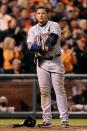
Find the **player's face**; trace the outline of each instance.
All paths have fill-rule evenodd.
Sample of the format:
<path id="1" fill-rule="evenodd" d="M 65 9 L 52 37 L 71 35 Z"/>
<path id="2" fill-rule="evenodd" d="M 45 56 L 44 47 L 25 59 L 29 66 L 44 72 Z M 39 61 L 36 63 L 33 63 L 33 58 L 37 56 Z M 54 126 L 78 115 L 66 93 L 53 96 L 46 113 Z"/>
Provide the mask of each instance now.
<path id="1" fill-rule="evenodd" d="M 46 11 L 44 10 L 46 9 L 38 9 L 36 13 L 36 17 L 39 23 L 46 23 L 48 19 L 48 15 Z"/>

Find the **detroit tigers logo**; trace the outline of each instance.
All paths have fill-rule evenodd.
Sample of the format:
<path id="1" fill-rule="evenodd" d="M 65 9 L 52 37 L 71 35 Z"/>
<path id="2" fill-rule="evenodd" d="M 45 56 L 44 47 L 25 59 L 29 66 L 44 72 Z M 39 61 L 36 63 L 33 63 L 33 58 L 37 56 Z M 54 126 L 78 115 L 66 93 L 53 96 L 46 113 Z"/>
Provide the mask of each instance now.
<path id="1" fill-rule="evenodd" d="M 45 43 L 47 39 L 49 34 L 47 33 L 41 34 L 43 33 L 38 33 L 40 34 L 36 35 L 36 40 L 35 40 L 38 45 L 43 46 L 44 46 Z"/>
<path id="2" fill-rule="evenodd" d="M 37 32 L 35 41 L 38 45 L 43 46 L 44 46 L 45 43 L 47 39 L 49 34 L 50 34 L 50 27 L 47 27 L 45 31 L 45 33 L 42 29 L 41 31 L 40 28 L 37 28 Z"/>

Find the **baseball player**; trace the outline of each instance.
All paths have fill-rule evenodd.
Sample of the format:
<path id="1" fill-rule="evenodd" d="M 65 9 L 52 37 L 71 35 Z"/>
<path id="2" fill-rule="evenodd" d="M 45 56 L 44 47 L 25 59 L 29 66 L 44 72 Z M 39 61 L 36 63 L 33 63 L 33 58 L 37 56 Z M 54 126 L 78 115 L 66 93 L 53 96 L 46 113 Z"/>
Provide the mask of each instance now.
<path id="1" fill-rule="evenodd" d="M 40 6 L 36 8 L 36 18 L 38 22 L 37 24 L 29 29 L 28 34 L 27 41 L 29 50 L 35 52 L 35 54 L 37 61 L 37 73 L 40 90 L 41 96 L 41 106 L 43 113 L 43 117 L 42 115 L 43 121 L 43 123 L 37 125 L 40 127 L 51 127 L 52 125 L 51 105 L 51 88 L 53 84 L 53 86 L 55 91 L 57 104 L 58 109 L 60 114 L 60 118 L 62 123 L 62 127 L 67 127 L 69 126 L 68 121 L 68 117 L 67 102 L 66 95 L 64 87 L 64 76 L 65 70 L 60 58 L 61 52 L 60 44 L 61 30 L 59 24 L 55 22 L 51 21 L 48 20 L 48 12 L 47 8 Z"/>

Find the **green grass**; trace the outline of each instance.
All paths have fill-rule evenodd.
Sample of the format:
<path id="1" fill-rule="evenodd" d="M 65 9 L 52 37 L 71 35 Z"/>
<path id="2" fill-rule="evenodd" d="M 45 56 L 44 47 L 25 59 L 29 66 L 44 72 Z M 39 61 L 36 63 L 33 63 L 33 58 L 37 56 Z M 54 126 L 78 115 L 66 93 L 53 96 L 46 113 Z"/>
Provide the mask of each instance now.
<path id="1" fill-rule="evenodd" d="M 22 123 L 24 120 L 22 119 L 0 119 L 0 125 L 5 125 L 18 124 Z M 73 125 L 77 126 L 78 125 L 83 126 L 87 126 L 87 119 L 70 119 L 69 123 L 71 124 L 69 125 Z M 60 120 L 58 119 L 53 119 L 52 122 L 54 125 L 60 125 Z M 42 121 L 41 119 L 37 119 L 37 124 Z"/>

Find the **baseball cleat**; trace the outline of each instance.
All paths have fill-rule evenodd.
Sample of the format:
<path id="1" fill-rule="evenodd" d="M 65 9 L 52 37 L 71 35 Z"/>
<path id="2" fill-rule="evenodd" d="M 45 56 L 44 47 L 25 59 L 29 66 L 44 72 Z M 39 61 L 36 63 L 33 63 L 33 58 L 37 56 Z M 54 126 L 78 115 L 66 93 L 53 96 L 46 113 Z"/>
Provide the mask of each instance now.
<path id="1" fill-rule="evenodd" d="M 62 128 L 68 128 L 69 126 L 69 125 L 68 121 L 63 121 L 61 125 Z"/>
<path id="2" fill-rule="evenodd" d="M 52 124 L 44 122 L 40 124 L 38 124 L 38 127 L 43 128 L 47 128 L 52 127 Z"/>

